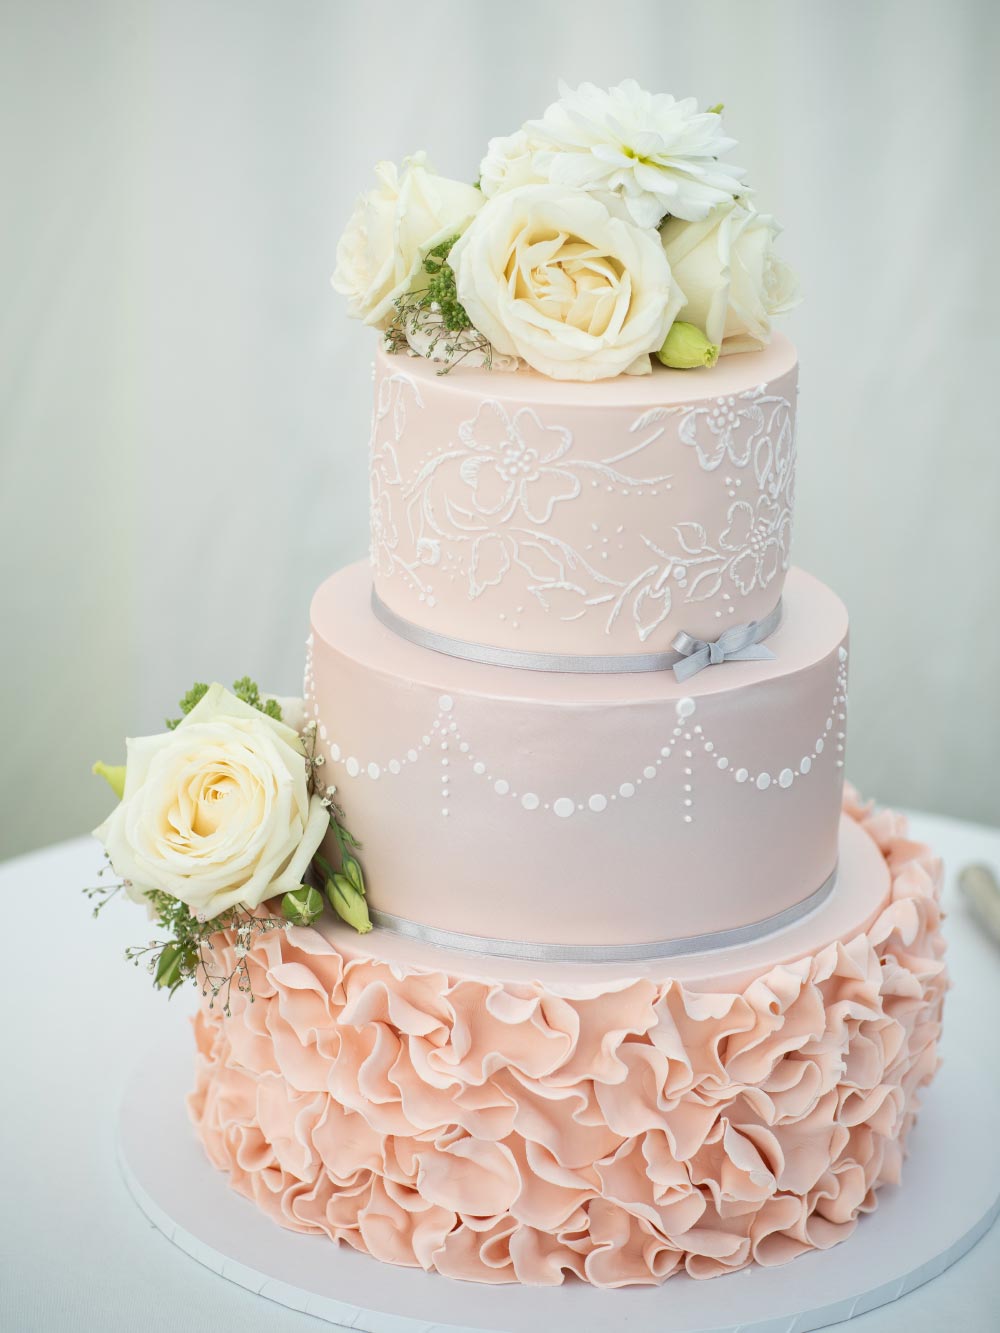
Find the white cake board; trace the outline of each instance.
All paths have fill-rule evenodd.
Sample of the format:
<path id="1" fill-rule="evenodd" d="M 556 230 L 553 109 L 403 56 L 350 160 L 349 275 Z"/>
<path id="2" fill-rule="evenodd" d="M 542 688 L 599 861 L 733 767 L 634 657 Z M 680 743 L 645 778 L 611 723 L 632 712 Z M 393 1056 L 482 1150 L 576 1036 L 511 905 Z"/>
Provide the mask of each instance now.
<path id="1" fill-rule="evenodd" d="M 571 1327 L 576 1333 L 725 1333 L 801 1333 L 845 1320 L 890 1302 L 941 1273 L 975 1244 L 1000 1213 L 1000 1149 L 995 1129 L 995 1093 L 980 1052 L 961 1049 L 962 1034 L 954 1025 L 948 1034 L 947 1062 L 926 1095 L 925 1108 L 913 1133 L 902 1188 L 884 1187 L 876 1213 L 862 1218 L 853 1236 L 830 1251 L 805 1254 L 779 1269 L 755 1267 L 704 1282 L 677 1275 L 663 1287 L 602 1290 L 571 1280 L 561 1287 L 484 1286 L 381 1263 L 322 1237 L 285 1231 L 228 1188 L 226 1177 L 209 1164 L 187 1118 L 182 1094 L 193 1082 L 193 1044 L 184 1024 L 173 1050 L 160 1050 L 133 1077 L 122 1106 L 119 1125 L 119 1157 L 127 1187 L 152 1224 L 194 1259 L 226 1278 L 273 1301 L 343 1327 L 374 1333 L 550 1333 Z"/>

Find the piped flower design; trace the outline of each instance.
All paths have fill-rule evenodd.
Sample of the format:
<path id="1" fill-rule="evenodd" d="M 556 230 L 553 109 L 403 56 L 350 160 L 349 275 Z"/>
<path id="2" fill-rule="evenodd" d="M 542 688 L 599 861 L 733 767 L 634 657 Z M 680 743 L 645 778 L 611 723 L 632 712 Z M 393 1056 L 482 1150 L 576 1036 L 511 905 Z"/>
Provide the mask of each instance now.
<path id="1" fill-rule="evenodd" d="M 787 547 L 790 515 L 765 495 L 759 495 L 755 505 L 745 501 L 733 502 L 728 511 L 729 526 L 720 536 L 720 544 L 725 550 L 737 553 L 729 566 L 729 576 L 743 594 L 748 594 L 756 587 L 767 588 L 782 566 Z"/>
<path id="2" fill-rule="evenodd" d="M 477 515 L 505 524 L 519 511 L 532 524 L 545 525 L 558 502 L 574 500 L 580 491 L 580 479 L 560 463 L 572 444 L 571 432 L 564 427 L 543 425 L 534 409 L 523 407 L 510 416 L 495 399 L 481 402 L 475 418 L 460 425 L 459 435 L 468 452 L 459 465 L 461 478 L 468 490 L 471 507 Z"/>

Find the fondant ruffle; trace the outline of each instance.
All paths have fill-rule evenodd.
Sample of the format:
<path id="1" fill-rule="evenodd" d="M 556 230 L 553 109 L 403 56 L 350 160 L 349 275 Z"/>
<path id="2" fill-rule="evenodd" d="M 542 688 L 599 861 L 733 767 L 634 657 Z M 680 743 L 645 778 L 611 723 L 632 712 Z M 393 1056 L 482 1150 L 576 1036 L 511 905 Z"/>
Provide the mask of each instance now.
<path id="1" fill-rule="evenodd" d="M 312 928 L 258 936 L 248 958 L 255 1001 L 234 997 L 231 1018 L 204 1007 L 195 1021 L 199 1058 L 190 1111 L 208 1155 L 235 1187 L 286 1228 L 329 1235 L 379 1259 L 482 1282 L 560 1283 L 567 1272 L 599 1286 L 658 1283 L 680 1269 L 702 1279 L 756 1263 L 779 1264 L 810 1248 L 827 1248 L 847 1236 L 884 1182 L 896 1182 L 921 1087 L 934 1075 L 946 978 L 939 924 L 939 866 L 926 847 L 909 840 L 901 817 L 863 805 L 848 791 L 844 807 L 881 849 L 891 873 L 890 897 L 867 932 L 761 975 L 740 993 L 708 993 L 646 978 L 572 987 L 475 980 L 387 964 L 363 953 L 347 958 Z"/>

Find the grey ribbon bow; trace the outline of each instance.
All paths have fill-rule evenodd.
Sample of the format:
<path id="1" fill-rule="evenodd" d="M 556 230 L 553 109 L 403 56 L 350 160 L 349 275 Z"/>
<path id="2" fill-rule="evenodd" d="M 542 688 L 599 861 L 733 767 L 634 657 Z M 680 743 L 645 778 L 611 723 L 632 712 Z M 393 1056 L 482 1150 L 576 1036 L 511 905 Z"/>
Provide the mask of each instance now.
<path id="1" fill-rule="evenodd" d="M 673 649 L 681 655 L 681 659 L 673 665 L 673 671 L 678 682 L 684 682 L 706 667 L 729 661 L 750 661 L 773 660 L 776 655 L 761 642 L 774 631 L 780 618 L 780 604 L 763 620 L 729 627 L 714 641 L 699 640 L 684 632 L 679 633 L 672 642 Z"/>

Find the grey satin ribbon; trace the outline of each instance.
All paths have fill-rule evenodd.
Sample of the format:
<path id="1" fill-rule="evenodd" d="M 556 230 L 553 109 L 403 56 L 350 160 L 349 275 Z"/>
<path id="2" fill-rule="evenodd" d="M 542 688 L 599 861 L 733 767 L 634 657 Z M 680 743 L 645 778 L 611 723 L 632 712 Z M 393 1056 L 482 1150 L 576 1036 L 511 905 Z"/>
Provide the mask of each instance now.
<path id="1" fill-rule="evenodd" d="M 739 927 L 687 937 L 646 943 L 594 945 L 528 942 L 473 935 L 431 926 L 376 909 L 370 909 L 371 920 L 376 926 L 409 939 L 442 948 L 480 955 L 532 962 L 569 962 L 592 963 L 640 962 L 676 958 L 740 946 L 760 940 L 801 920 L 825 901 L 833 889 L 837 875 L 836 868 L 819 888 L 802 901 L 773 915 Z"/>
<path id="2" fill-rule="evenodd" d="M 373 588 L 371 602 L 375 617 L 391 631 L 420 647 L 479 664 L 539 671 L 578 674 L 609 674 L 640 673 L 673 670 L 679 681 L 685 680 L 706 666 L 729 660 L 762 660 L 775 657 L 771 651 L 759 645 L 779 627 L 782 611 L 781 600 L 763 620 L 730 627 L 714 642 L 695 639 L 682 633 L 674 641 L 674 651 L 616 655 L 585 655 L 541 652 L 500 647 L 461 639 L 434 631 L 406 620 L 386 605 Z"/>

